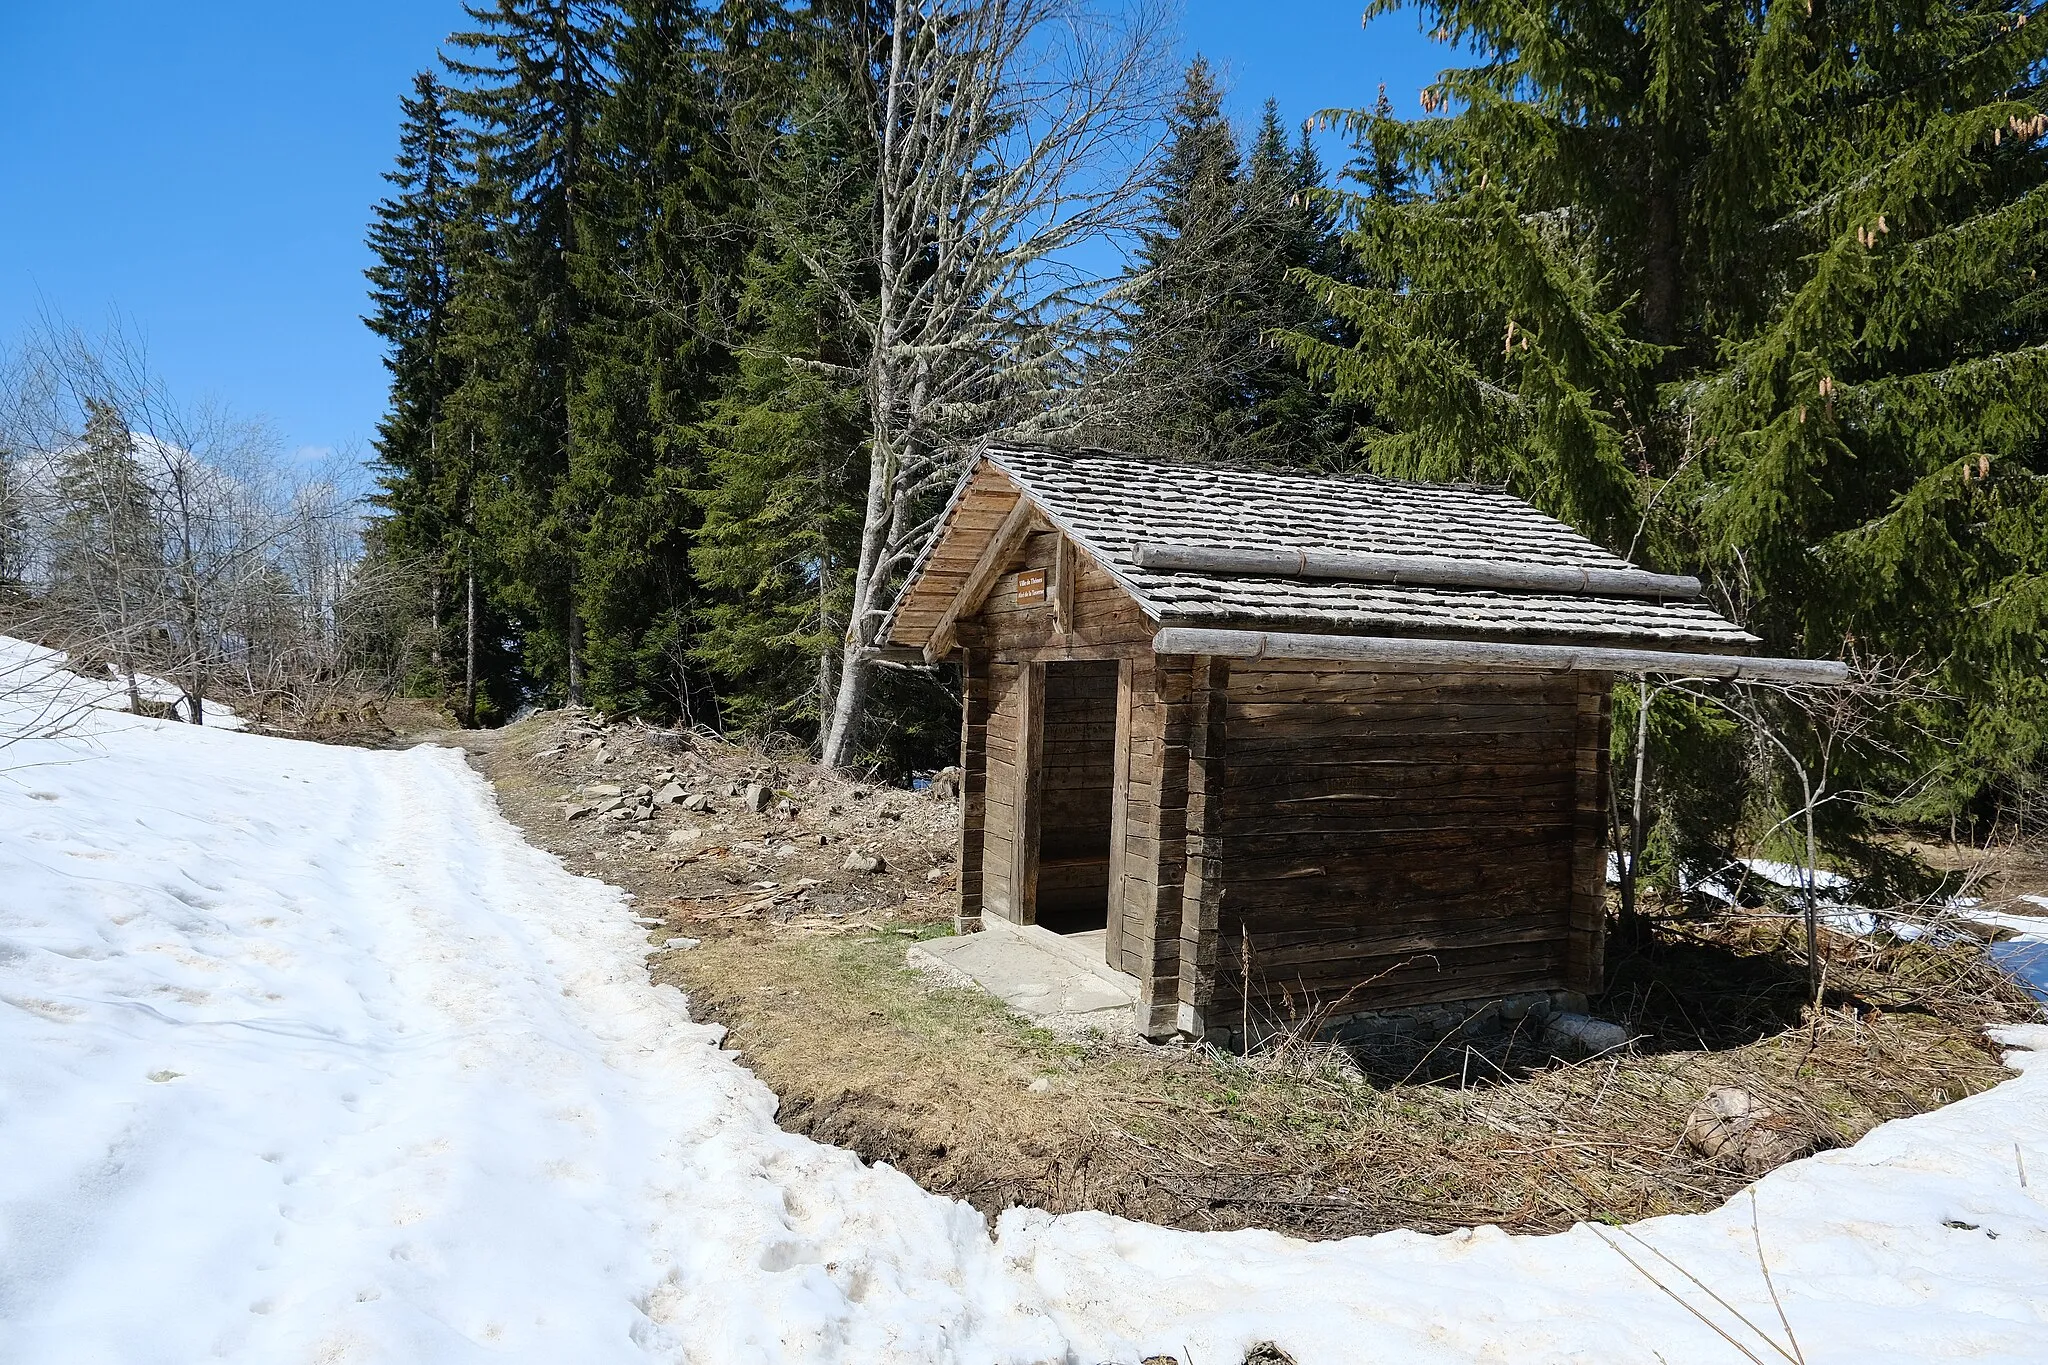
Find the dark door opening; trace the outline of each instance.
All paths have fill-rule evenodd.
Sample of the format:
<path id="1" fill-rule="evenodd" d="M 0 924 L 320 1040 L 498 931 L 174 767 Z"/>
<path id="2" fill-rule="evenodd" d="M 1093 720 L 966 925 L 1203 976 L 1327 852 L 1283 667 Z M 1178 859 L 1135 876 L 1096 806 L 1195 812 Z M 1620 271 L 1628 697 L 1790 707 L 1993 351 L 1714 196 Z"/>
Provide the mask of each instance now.
<path id="1" fill-rule="evenodd" d="M 1109 899 L 1119 667 L 1114 661 L 1046 663 L 1043 696 L 1036 898 L 1036 923 L 1059 934 L 1075 934 L 1106 929 Z"/>

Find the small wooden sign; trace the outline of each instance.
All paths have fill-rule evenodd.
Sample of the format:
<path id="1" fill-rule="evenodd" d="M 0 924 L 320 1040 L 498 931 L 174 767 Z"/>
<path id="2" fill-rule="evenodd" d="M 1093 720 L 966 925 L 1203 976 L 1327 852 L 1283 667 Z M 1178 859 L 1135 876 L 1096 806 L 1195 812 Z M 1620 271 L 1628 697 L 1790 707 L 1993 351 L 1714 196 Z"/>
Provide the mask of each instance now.
<path id="1" fill-rule="evenodd" d="M 1044 568 L 1022 570 L 1018 573 L 1016 587 L 1018 605 L 1024 607 L 1043 606 L 1047 600 L 1047 574 Z"/>

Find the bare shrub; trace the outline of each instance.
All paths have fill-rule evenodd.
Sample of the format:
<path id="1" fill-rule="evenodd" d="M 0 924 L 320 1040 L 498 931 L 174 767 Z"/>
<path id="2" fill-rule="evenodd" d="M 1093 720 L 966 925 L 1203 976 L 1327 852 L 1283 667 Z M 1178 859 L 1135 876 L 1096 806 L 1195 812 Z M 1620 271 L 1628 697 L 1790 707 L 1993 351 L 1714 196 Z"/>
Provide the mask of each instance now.
<path id="1" fill-rule="evenodd" d="M 384 689 L 393 675 L 369 645 L 389 599 L 409 589 L 407 565 L 389 562 L 367 570 L 361 553 L 363 510 L 346 460 L 311 469 L 284 457 L 273 433 L 216 405 L 180 403 L 151 370 L 144 346 L 118 328 L 97 338 L 47 322 L 0 371 L 0 587 L 25 604 L 12 627 L 122 681 L 134 711 L 151 710 L 145 676 L 170 683 L 179 695 L 176 718 L 203 724 L 208 701 L 230 696 L 260 712 L 301 715 L 336 695 Z"/>

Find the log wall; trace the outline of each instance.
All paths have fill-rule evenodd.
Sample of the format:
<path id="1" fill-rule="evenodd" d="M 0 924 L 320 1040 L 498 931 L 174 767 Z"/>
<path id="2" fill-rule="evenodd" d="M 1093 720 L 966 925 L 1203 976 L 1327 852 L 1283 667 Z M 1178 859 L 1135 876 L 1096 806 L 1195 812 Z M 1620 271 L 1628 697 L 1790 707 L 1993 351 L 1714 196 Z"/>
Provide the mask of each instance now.
<path id="1" fill-rule="evenodd" d="M 1202 790 L 1200 890 L 1184 909 L 1194 956 L 1180 991 L 1210 1028 L 1241 1023 L 1246 992 L 1269 1015 L 1283 1013 L 1282 998 L 1342 1004 L 1345 1012 L 1565 986 L 1596 988 L 1600 969 L 1599 812 L 1604 810 L 1605 678 L 1571 674 L 1413 673 L 1271 660 L 1234 664 L 1221 702 L 1209 714 L 1208 758 L 1196 765 Z M 1203 959 L 1200 940 L 1213 913 L 1214 968 Z"/>

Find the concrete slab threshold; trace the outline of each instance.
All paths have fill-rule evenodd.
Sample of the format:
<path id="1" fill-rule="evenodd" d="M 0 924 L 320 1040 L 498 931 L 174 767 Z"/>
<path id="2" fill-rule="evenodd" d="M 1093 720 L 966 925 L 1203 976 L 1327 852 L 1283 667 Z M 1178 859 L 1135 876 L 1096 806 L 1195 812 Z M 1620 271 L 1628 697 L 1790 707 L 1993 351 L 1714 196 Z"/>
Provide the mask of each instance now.
<path id="1" fill-rule="evenodd" d="M 979 987 L 1034 1022 L 1057 1027 L 1090 1027 L 1108 1030 L 1133 1028 L 1139 987 L 1137 980 L 1103 962 L 1103 932 L 1062 936 L 1035 925 L 1016 925 L 988 916 L 982 932 L 920 942 L 908 949 L 909 965 L 949 980 Z"/>

